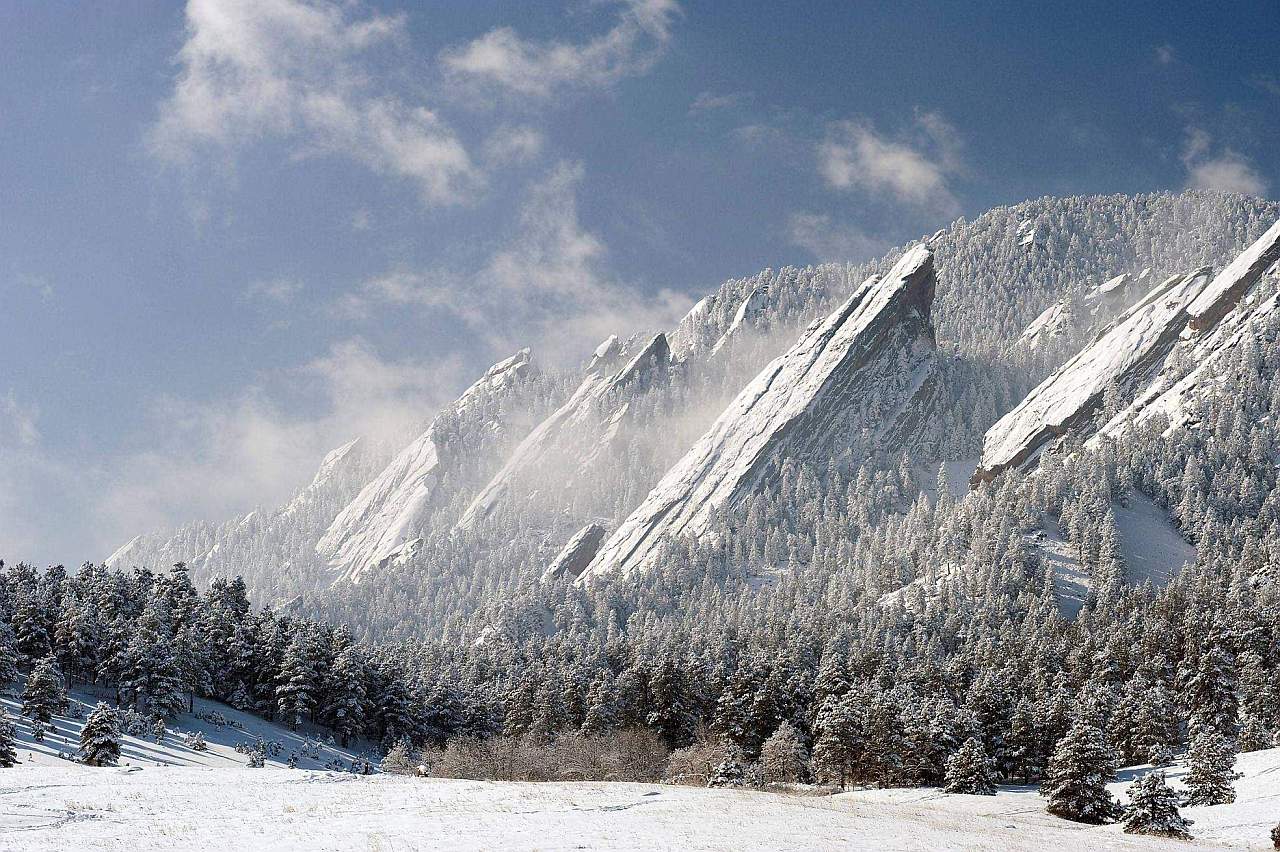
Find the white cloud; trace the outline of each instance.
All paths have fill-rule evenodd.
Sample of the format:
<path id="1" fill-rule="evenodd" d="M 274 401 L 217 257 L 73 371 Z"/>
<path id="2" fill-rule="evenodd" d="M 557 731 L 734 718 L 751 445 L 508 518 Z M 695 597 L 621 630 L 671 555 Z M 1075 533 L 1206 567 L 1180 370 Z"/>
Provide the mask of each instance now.
<path id="1" fill-rule="evenodd" d="M 918 112 L 909 134 L 893 138 L 880 134 L 869 122 L 858 120 L 837 122 L 829 127 L 827 137 L 818 147 L 819 170 L 828 186 L 839 190 L 858 189 L 891 196 L 900 201 L 924 208 L 950 213 L 959 207 L 948 186 L 948 178 L 959 170 L 959 144 L 954 130 L 936 113 Z"/>
<path id="2" fill-rule="evenodd" d="M 484 143 L 485 160 L 495 165 L 518 164 L 526 163 L 537 158 L 542 151 L 545 143 L 545 138 L 541 131 L 528 126 L 515 126 L 503 125 L 493 132 Z"/>
<path id="3" fill-rule="evenodd" d="M 559 89 L 578 87 L 605 87 L 624 77 L 646 72 L 661 55 L 670 39 L 672 22 L 681 10 L 674 0 L 619 0 L 620 9 L 615 24 L 606 33 L 579 44 L 560 41 L 542 42 L 526 39 L 509 27 L 495 29 L 464 46 L 446 51 L 441 58 L 447 71 L 460 79 L 470 79 L 521 95 L 547 98 Z"/>
<path id="4" fill-rule="evenodd" d="M 111 462 L 88 510 L 98 535 L 96 559 L 137 533 L 171 528 L 196 518 L 226 519 L 255 506 L 277 506 L 311 478 L 319 460 L 329 450 L 357 436 L 401 444 L 455 392 L 465 376 L 458 363 L 384 360 L 363 340 L 353 339 L 335 344 L 325 354 L 300 367 L 272 376 L 232 397 L 199 402 L 171 397 L 154 400 L 149 411 L 148 447 Z M 279 388 L 287 385 L 289 394 L 301 391 L 309 402 L 304 411 Z"/>
<path id="5" fill-rule="evenodd" d="M 304 289 L 304 284 L 300 281 L 290 278 L 279 278 L 252 282 L 245 290 L 244 295 L 247 300 L 273 303 L 279 305 L 284 305 L 293 301 Z"/>
<path id="6" fill-rule="evenodd" d="M 498 355 L 529 344 L 544 363 L 570 362 L 609 334 L 670 328 L 692 303 L 687 296 L 665 289 L 648 298 L 610 275 L 607 269 L 607 248 L 597 236 L 583 228 L 578 215 L 576 193 L 584 175 L 581 166 L 561 162 L 531 187 L 521 209 L 515 233 L 473 271 L 396 269 L 367 281 L 335 305 L 341 314 L 372 319 L 380 308 L 411 306 L 430 311 L 447 311 L 465 324 Z"/>
<path id="7" fill-rule="evenodd" d="M 1188 172 L 1187 183 L 1188 188 L 1217 190 L 1264 197 L 1270 185 L 1246 157 L 1229 148 L 1222 148 L 1214 152 L 1212 137 L 1201 128 L 1192 127 L 1187 130 L 1187 139 L 1181 157 L 1182 161 Z"/>
<path id="8" fill-rule="evenodd" d="M 38 407 L 20 403 L 13 391 L 9 390 L 4 396 L 0 396 L 0 452 L 7 446 L 32 447 L 40 441 L 40 433 L 37 424 L 39 412 Z"/>
<path id="9" fill-rule="evenodd" d="M 1177 56 L 1175 48 L 1170 44 L 1167 43 L 1156 46 L 1155 51 L 1155 58 L 1157 63 L 1163 65 L 1170 65 L 1177 61 Z"/>
<path id="10" fill-rule="evenodd" d="M 483 180 L 459 138 L 435 112 L 420 104 L 402 99 L 376 74 L 373 52 L 404 39 L 404 19 L 398 16 L 354 14 L 356 4 L 311 0 L 189 0 L 186 9 L 186 40 L 177 57 L 178 72 L 172 93 L 163 103 L 147 140 L 153 153 L 167 162 L 185 164 L 212 150 L 228 154 L 269 137 L 286 140 L 294 157 L 328 154 L 350 158 L 376 172 L 414 182 L 425 204 L 466 202 Z"/>
<path id="11" fill-rule="evenodd" d="M 736 107 L 750 100 L 753 96 L 748 92 L 732 92 L 721 94 L 716 94 L 709 91 L 705 91 L 698 94 L 690 105 L 688 112 L 692 115 Z"/>
<path id="12" fill-rule="evenodd" d="M 877 240 L 855 226 L 836 224 L 830 215 L 798 212 L 791 215 L 788 221 L 788 237 L 791 242 L 809 251 L 820 261 L 846 261 L 859 262 L 883 252 L 885 241 Z"/>

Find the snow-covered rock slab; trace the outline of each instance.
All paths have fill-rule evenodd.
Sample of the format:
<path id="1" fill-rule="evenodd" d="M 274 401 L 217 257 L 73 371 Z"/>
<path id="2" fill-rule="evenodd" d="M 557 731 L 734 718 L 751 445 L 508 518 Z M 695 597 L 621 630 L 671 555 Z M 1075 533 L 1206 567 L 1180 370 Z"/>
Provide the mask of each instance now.
<path id="1" fill-rule="evenodd" d="M 710 351 L 710 357 L 714 357 L 718 354 L 735 338 L 741 334 L 745 328 L 751 328 L 755 326 L 763 314 L 769 298 L 769 284 L 762 284 L 750 293 L 739 306 L 728 328 L 712 347 Z"/>
<path id="2" fill-rule="evenodd" d="M 572 444 L 578 450 L 584 435 L 594 435 L 599 438 L 577 453 L 580 464 L 586 465 L 609 446 L 622 428 L 628 404 L 626 400 L 628 389 L 648 388 L 653 381 L 665 376 L 671 362 L 671 353 L 665 334 L 658 333 L 632 354 L 612 337 L 598 348 L 587 370 L 586 376 L 567 402 L 532 430 L 488 484 L 476 495 L 455 526 L 458 531 L 470 529 L 489 515 L 522 476 L 545 462 L 550 456 Z M 600 421 L 601 402 L 623 399 L 613 403 L 612 412 Z M 621 368 L 616 368 L 621 359 L 627 359 Z"/>
<path id="3" fill-rule="evenodd" d="M 1212 279 L 1206 269 L 1169 279 L 1125 313 L 1087 347 L 1062 366 L 986 433 L 981 463 L 972 482 L 988 481 L 1005 469 L 1026 466 L 1052 440 L 1074 429 L 1092 434 L 1106 386 L 1115 383 L 1128 403 L 1101 430 L 1113 434 L 1125 423 L 1151 416 L 1157 410 L 1176 420 L 1187 408 L 1183 401 L 1210 378 L 1218 353 L 1237 344 L 1250 317 L 1275 308 L 1273 300 L 1256 306 L 1245 298 L 1269 268 L 1280 261 L 1280 225 L 1278 221 Z M 1165 360 L 1179 340 L 1196 366 L 1191 375 L 1176 382 Z"/>
<path id="4" fill-rule="evenodd" d="M 504 397 L 530 369 L 529 350 L 522 351 L 496 364 L 439 415 L 423 433 L 393 459 L 381 473 L 364 487 L 353 501 L 339 513 L 316 545 L 316 552 L 343 578 L 357 583 L 366 570 L 405 552 L 404 545 L 419 535 L 418 527 L 426 514 L 443 469 L 436 425 Z"/>
<path id="5" fill-rule="evenodd" d="M 1210 282 L 1207 269 L 1169 278 L 1104 331 L 1093 342 L 1056 371 L 986 432 L 981 463 L 973 477 L 974 483 L 989 480 L 1008 468 L 1024 466 L 1035 458 L 1049 442 L 1073 429 L 1091 423 L 1102 404 L 1104 391 L 1111 382 L 1130 395 L 1145 385 L 1167 356 L 1190 319 L 1188 308 Z"/>
<path id="6" fill-rule="evenodd" d="M 1280 260 L 1280 220 L 1248 248 L 1234 259 L 1197 298 L 1189 307 L 1191 329 L 1199 334 L 1211 328 L 1231 310 L 1273 264 Z"/>
<path id="7" fill-rule="evenodd" d="M 594 522 L 586 525 L 570 539 L 544 572 L 542 576 L 543 581 L 567 575 L 575 579 L 584 571 L 596 554 L 607 533 L 604 527 Z"/>
<path id="8" fill-rule="evenodd" d="M 1190 309 L 1204 311 L 1193 317 L 1183 345 L 1186 357 L 1181 360 L 1196 365 L 1185 375 L 1174 369 L 1165 369 L 1138 395 L 1098 431 L 1100 435 L 1115 436 L 1133 424 L 1142 424 L 1158 416 L 1164 418 L 1167 431 L 1188 425 L 1195 418 L 1197 401 L 1213 390 L 1221 373 L 1229 367 L 1239 346 L 1260 334 L 1263 323 L 1276 312 L 1280 299 L 1275 295 L 1265 297 L 1255 289 L 1267 270 L 1280 260 L 1280 226 L 1278 222 L 1219 274 L 1205 292 L 1216 294 L 1216 299 L 1199 299 Z M 1205 319 L 1216 314 L 1219 318 L 1211 328 L 1204 327 Z M 1234 304 L 1230 312 L 1221 312 L 1226 301 Z M 1272 345 L 1274 341 L 1262 341 L 1264 345 Z"/>
<path id="9" fill-rule="evenodd" d="M 774 360 L 745 388 L 604 545 L 582 578 L 647 567 L 664 537 L 702 534 L 715 511 L 732 505 L 755 488 L 773 459 L 810 452 L 837 453 L 868 433 L 899 436 L 920 415 L 910 403 L 918 395 L 935 390 L 929 379 L 935 368 L 933 334 L 929 319 L 935 283 L 931 250 L 921 245 L 909 250 L 883 279 L 870 279 L 830 316 L 814 323 L 791 349 Z"/>

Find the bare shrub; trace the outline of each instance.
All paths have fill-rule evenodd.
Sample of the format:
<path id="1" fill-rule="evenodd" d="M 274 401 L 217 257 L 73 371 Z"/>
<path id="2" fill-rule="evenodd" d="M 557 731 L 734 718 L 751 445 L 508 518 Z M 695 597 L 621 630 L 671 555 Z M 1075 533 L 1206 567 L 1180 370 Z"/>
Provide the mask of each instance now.
<path id="1" fill-rule="evenodd" d="M 450 740 L 431 768 L 431 774 L 440 777 L 525 781 L 584 780 L 652 782 L 659 780 L 668 758 L 668 752 L 660 737 L 647 729 L 633 729 L 597 735 L 589 735 L 573 732 L 562 734 L 550 743 L 539 737 L 525 736 L 498 736 L 485 739 L 457 738 Z"/>
<path id="2" fill-rule="evenodd" d="M 700 740 L 689 746 L 677 750 L 671 753 L 663 778 L 666 783 L 696 786 L 706 786 L 718 766 L 724 763 L 728 756 L 728 750 L 725 744 L 716 738 L 711 740 Z"/>
<path id="3" fill-rule="evenodd" d="M 763 784 L 792 784 L 806 780 L 809 769 L 809 758 L 808 751 L 802 738 L 796 728 L 788 722 L 783 722 L 770 738 L 763 744 L 759 764 Z"/>

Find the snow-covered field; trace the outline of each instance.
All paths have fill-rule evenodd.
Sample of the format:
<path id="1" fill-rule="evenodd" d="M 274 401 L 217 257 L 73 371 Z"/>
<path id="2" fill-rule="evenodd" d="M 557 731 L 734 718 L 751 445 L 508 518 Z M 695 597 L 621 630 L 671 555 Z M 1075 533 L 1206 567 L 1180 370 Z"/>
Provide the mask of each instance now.
<path id="1" fill-rule="evenodd" d="M 341 749 L 316 732 L 312 737 L 304 726 L 296 732 L 220 703 L 196 699 L 194 715 L 185 713 L 170 722 L 163 742 L 157 742 L 151 734 L 122 737 L 121 767 L 184 767 L 245 768 L 250 756 L 235 749 L 237 745 L 262 741 L 271 749 L 264 757 L 268 765 L 285 766 L 291 755 L 297 755 L 298 767 L 306 769 L 323 769 L 337 759 L 349 766 L 358 749 Z M 0 694 L 0 703 L 8 712 L 16 727 L 16 749 L 20 763 L 30 766 L 66 766 L 68 762 L 59 755 L 74 756 L 84 720 L 100 698 L 111 698 L 112 692 L 83 688 L 71 690 L 69 711 L 52 719 L 52 729 L 46 732 L 42 743 L 33 740 L 30 720 L 20 716 L 21 702 L 12 694 Z M 185 745 L 184 734 L 199 731 L 205 737 L 206 749 L 198 751 Z"/>
<path id="2" fill-rule="evenodd" d="M 1280 748 L 1242 756 L 1237 768 L 1244 772 L 1236 805 L 1184 809 L 1195 821 L 1191 843 L 1124 835 L 1119 826 L 1089 827 L 1049 817 L 1042 798 L 1027 788 L 1005 788 L 995 797 L 947 795 L 931 789 L 864 791 L 831 796 L 799 795 L 632 784 L 586 783 L 496 783 L 296 770 L 186 767 L 93 769 L 65 763 L 0 770 L 0 848 L 8 850 L 351 850 L 818 850 L 841 849 L 909 850 L 1126 849 L 1265 849 L 1270 826 L 1280 819 Z M 1127 785 L 1127 777 L 1112 786 L 1119 795 Z"/>

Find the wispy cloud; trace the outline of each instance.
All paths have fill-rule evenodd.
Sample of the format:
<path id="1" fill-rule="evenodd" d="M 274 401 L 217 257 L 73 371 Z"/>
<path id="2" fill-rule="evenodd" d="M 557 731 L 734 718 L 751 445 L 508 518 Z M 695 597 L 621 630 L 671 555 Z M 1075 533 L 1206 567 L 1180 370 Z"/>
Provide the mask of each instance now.
<path id="1" fill-rule="evenodd" d="M 327 352 L 299 367 L 263 376 L 261 381 L 230 397 L 201 401 L 171 397 L 153 399 L 147 412 L 150 422 L 148 445 L 113 462 L 88 509 L 103 537 L 97 559 L 136 533 L 170 528 L 195 518 L 226 518 L 252 507 L 278 505 L 309 479 L 323 453 L 355 437 L 402 442 L 445 402 L 467 375 L 454 360 L 425 362 L 384 358 L 362 339 L 354 338 L 335 343 Z"/>
<path id="2" fill-rule="evenodd" d="M 1162 65 L 1170 65 L 1177 62 L 1177 53 L 1175 47 L 1170 44 L 1167 43 L 1158 45 L 1154 49 L 1154 56 L 1156 63 Z"/>
<path id="3" fill-rule="evenodd" d="M 37 426 L 39 408 L 33 404 L 24 404 L 20 402 L 13 391 L 9 390 L 0 399 L 0 451 L 6 446 L 32 447 L 40 440 L 40 432 Z"/>
<path id="4" fill-rule="evenodd" d="M 893 136 L 883 135 L 867 120 L 850 120 L 837 122 L 829 126 L 826 139 L 817 146 L 819 172 L 829 187 L 840 190 L 856 189 L 892 197 L 900 202 L 949 214 L 958 209 L 958 204 L 948 185 L 949 179 L 960 170 L 959 141 L 953 128 L 938 113 L 918 112 L 911 126 L 903 133 Z"/>
<path id="5" fill-rule="evenodd" d="M 1256 88 L 1273 95 L 1280 96 L 1280 78 L 1276 74 L 1256 74 L 1249 79 L 1249 83 Z"/>
<path id="6" fill-rule="evenodd" d="M 1238 152 L 1228 147 L 1215 148 L 1212 137 L 1201 128 L 1192 127 L 1187 129 L 1187 137 L 1181 156 L 1182 161 L 1187 170 L 1187 187 L 1197 189 L 1208 189 L 1252 195 L 1265 195 L 1270 184 L 1256 169 L 1250 160 Z"/>
<path id="7" fill-rule="evenodd" d="M 836 223 L 830 215 L 798 212 L 789 216 L 787 228 L 790 242 L 807 250 L 819 261 L 861 261 L 882 252 L 886 245 L 885 241 L 873 238 L 860 228 L 846 223 Z"/>
<path id="8" fill-rule="evenodd" d="M 356 231 L 364 232 L 372 229 L 374 219 L 372 211 L 367 208 L 357 208 L 351 215 L 350 224 L 352 229 Z"/>
<path id="9" fill-rule="evenodd" d="M 581 43 L 562 41 L 537 41 L 525 38 L 509 27 L 498 28 L 465 45 L 445 51 L 441 60 L 447 71 L 458 79 L 471 80 L 519 95 L 546 98 L 563 89 L 608 86 L 625 77 L 646 72 L 663 53 L 670 39 L 672 25 L 681 10 L 675 0 L 621 0 L 616 21 L 607 32 Z"/>
<path id="10" fill-rule="evenodd" d="M 360 318 L 374 318 L 380 309 L 413 306 L 423 310 L 449 312 L 497 352 L 530 344 L 544 362 L 563 362 L 580 356 L 583 350 L 611 333 L 670 328 L 692 303 L 686 295 L 665 289 L 649 298 L 611 275 L 607 265 L 608 249 L 598 236 L 583 227 L 578 213 L 577 191 L 584 174 L 581 165 L 561 162 L 531 187 L 521 208 L 515 232 L 474 270 L 418 270 L 400 267 L 366 281 L 336 304 L 339 313 Z"/>
<path id="11" fill-rule="evenodd" d="M 527 163 L 537 158 L 542 151 L 545 144 L 544 134 L 538 129 L 523 125 L 518 126 L 504 125 L 495 130 L 484 142 L 484 152 L 486 160 L 495 165 L 520 164 Z"/>
<path id="12" fill-rule="evenodd" d="M 217 152 L 232 157 L 238 150 L 270 137 L 286 141 L 294 158 L 326 154 L 351 159 L 380 174 L 413 182 L 427 205 L 466 203 L 484 179 L 461 142 L 449 125 L 423 103 L 401 97 L 379 70 L 377 51 L 393 47 L 405 38 L 403 17 L 360 13 L 356 3 L 321 0 L 189 0 L 186 9 L 186 40 L 177 57 L 178 70 L 174 86 L 147 138 L 151 152 L 168 163 L 191 164 L 200 156 Z"/>
<path id="13" fill-rule="evenodd" d="M 740 92 L 714 93 L 707 90 L 698 94 L 691 103 L 689 109 L 689 115 L 695 115 L 737 107 L 752 100 L 753 96 L 751 92 Z"/>
<path id="14" fill-rule="evenodd" d="M 277 279 L 262 280 L 253 282 L 245 288 L 244 298 L 250 301 L 271 303 L 277 305 L 286 305 L 293 301 L 304 289 L 304 285 L 301 281 L 291 278 L 275 278 Z"/>

